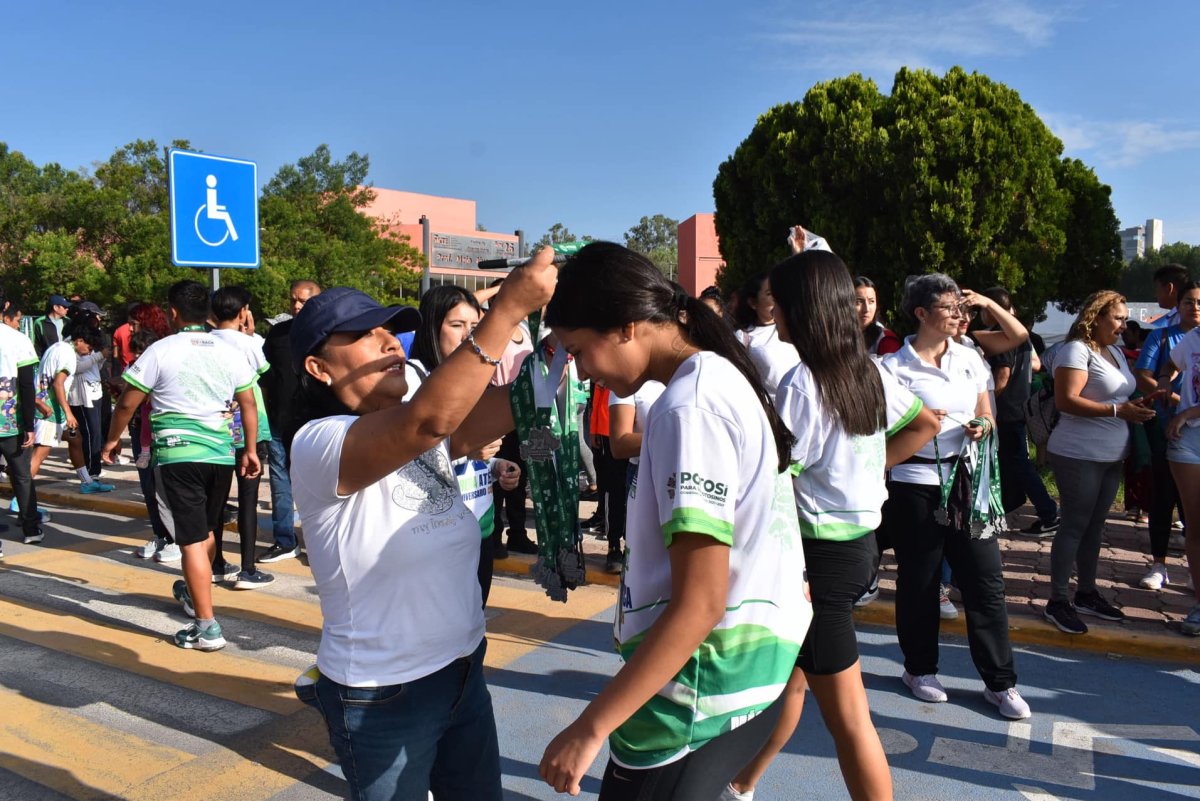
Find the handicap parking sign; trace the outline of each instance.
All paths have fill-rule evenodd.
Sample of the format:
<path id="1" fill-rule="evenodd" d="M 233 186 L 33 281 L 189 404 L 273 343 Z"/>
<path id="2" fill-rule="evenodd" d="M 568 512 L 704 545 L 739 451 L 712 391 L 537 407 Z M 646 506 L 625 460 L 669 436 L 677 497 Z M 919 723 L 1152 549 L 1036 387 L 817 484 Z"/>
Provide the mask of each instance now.
<path id="1" fill-rule="evenodd" d="M 252 161 L 173 149 L 168 154 L 169 166 L 170 220 L 172 261 L 177 266 L 224 268 L 256 268 L 260 265 L 257 165 Z"/>

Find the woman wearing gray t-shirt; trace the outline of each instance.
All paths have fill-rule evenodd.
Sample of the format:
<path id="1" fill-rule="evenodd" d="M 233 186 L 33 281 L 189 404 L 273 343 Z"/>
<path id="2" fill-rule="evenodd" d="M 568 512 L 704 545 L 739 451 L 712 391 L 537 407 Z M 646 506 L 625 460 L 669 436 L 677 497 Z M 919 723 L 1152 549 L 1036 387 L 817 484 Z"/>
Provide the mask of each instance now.
<path id="1" fill-rule="evenodd" d="M 1118 345 L 1128 316 L 1125 298 L 1113 290 L 1104 290 L 1089 296 L 1070 330 L 1066 342 L 1054 356 L 1055 401 L 1062 417 L 1049 438 L 1047 449 L 1061 497 L 1061 522 L 1051 549 L 1051 596 L 1043 615 L 1059 629 L 1070 634 L 1085 634 L 1088 628 L 1079 618 L 1080 613 L 1114 621 L 1124 620 L 1124 612 L 1104 600 L 1095 584 L 1104 521 L 1115 497 L 1130 442 L 1129 423 L 1150 420 L 1155 412 L 1138 401 L 1128 400 L 1137 384 Z M 1069 600 L 1069 584 L 1072 571 L 1078 573 L 1074 603 Z"/>

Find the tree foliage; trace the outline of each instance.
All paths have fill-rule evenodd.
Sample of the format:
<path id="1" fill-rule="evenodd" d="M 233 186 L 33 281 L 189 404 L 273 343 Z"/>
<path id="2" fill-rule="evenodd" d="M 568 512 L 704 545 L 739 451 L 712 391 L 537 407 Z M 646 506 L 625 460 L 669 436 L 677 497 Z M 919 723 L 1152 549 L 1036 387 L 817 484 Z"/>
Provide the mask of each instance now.
<path id="1" fill-rule="evenodd" d="M 955 68 L 943 75 L 905 68 L 897 72 L 890 95 L 883 95 L 873 82 L 857 74 L 813 86 L 801 101 L 776 106 L 761 116 L 748 137 L 720 167 L 714 185 L 717 230 L 726 267 L 718 278 L 726 291 L 787 256 L 787 227 L 798 223 L 823 235 L 854 270 L 876 281 L 882 307 L 895 309 L 907 275 L 944 271 L 971 288 L 1007 285 L 1027 320 L 1040 314 L 1047 300 L 1070 302 L 1097 288 L 1114 285 L 1119 271 L 1119 240 L 1108 191 L 1081 162 L 1061 159 L 1061 143 L 1015 91 L 984 76 Z"/>
<path id="2" fill-rule="evenodd" d="M 0 142 L 0 281 L 10 296 L 18 298 L 28 313 L 41 313 L 48 295 L 79 293 L 105 307 L 140 300 L 163 301 L 167 287 L 186 276 L 207 282 L 207 270 L 174 267 L 170 260 L 168 179 L 164 152 L 154 141 L 139 140 L 119 148 L 90 172 L 67 170 L 54 163 L 40 167 Z M 342 162 L 333 159 L 327 146 L 321 145 L 311 154 L 281 168 L 263 190 L 260 205 L 262 266 L 257 270 L 222 270 L 222 284 L 245 284 L 256 297 L 255 310 L 265 318 L 285 310 L 289 282 L 304 277 L 326 285 L 345 284 L 365 290 L 383 302 L 415 302 L 423 260 L 420 253 L 361 212 L 374 196 L 367 182 L 368 157 L 351 152 Z M 177 140 L 171 146 L 190 150 L 188 141 Z"/>
<path id="3" fill-rule="evenodd" d="M 624 234 L 624 242 L 627 247 L 648 257 L 662 273 L 671 279 L 675 279 L 678 271 L 678 221 L 661 214 L 657 214 L 650 217 L 644 216 Z"/>
<path id="4" fill-rule="evenodd" d="M 594 241 L 593 237 L 589 235 L 577 236 L 570 232 L 568 228 L 560 222 L 555 222 L 545 234 L 535 242 L 532 245 L 529 249 L 532 252 L 543 246 L 559 244 L 578 241 Z"/>
<path id="5" fill-rule="evenodd" d="M 1180 264 L 1188 269 L 1193 280 L 1200 280 L 1200 247 L 1178 241 L 1134 259 L 1122 272 L 1118 286 L 1119 291 L 1131 301 L 1140 302 L 1151 302 L 1155 300 L 1153 276 L 1158 269 L 1169 264 Z"/>

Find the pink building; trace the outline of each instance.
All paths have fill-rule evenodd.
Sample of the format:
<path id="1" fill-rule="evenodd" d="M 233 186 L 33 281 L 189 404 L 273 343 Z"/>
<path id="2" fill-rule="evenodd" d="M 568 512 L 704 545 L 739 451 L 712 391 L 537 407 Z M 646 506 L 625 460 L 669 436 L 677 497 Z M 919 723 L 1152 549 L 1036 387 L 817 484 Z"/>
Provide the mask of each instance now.
<path id="1" fill-rule="evenodd" d="M 375 199 L 362 212 L 381 221 L 391 233 L 407 236 L 410 244 L 428 257 L 430 265 L 430 285 L 452 283 L 472 291 L 486 286 L 497 276 L 491 271 L 480 271 L 474 266 L 479 260 L 517 257 L 523 244 L 517 235 L 477 231 L 476 201 L 387 189 L 373 188 Z M 426 240 L 426 223 L 428 227 L 428 244 Z"/>
<path id="2" fill-rule="evenodd" d="M 696 296 L 707 287 L 715 284 L 717 271 L 724 265 L 719 248 L 713 213 L 696 214 L 680 223 L 678 229 L 678 281 L 689 294 Z"/>

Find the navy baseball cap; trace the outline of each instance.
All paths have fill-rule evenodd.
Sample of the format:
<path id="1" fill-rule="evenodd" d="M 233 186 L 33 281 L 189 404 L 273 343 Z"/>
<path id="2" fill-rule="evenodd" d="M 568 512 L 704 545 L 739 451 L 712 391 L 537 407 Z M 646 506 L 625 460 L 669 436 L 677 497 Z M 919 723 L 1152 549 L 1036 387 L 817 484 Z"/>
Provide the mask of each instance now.
<path id="1" fill-rule="evenodd" d="M 59 306 L 69 307 L 72 305 L 64 297 L 58 294 L 54 294 L 49 297 L 49 304 L 52 306 L 58 305 Z"/>
<path id="2" fill-rule="evenodd" d="M 310 298 L 293 321 L 289 336 L 293 366 L 297 373 L 302 373 L 304 359 L 315 351 L 331 334 L 342 332 L 363 332 L 383 325 L 398 333 L 412 331 L 419 326 L 421 318 L 416 308 L 405 306 L 382 306 L 367 294 L 348 287 L 340 286 L 326 290 Z"/>

